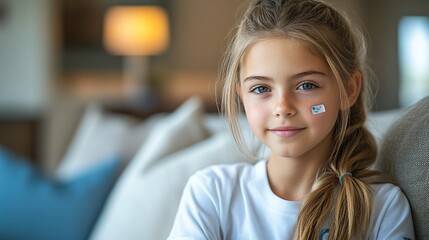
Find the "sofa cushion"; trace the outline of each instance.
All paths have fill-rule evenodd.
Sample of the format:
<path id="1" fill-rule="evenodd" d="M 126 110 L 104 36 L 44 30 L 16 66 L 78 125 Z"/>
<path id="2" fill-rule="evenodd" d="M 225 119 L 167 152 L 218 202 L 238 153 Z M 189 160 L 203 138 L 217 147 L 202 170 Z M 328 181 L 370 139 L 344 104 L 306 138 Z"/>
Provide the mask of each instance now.
<path id="1" fill-rule="evenodd" d="M 137 152 L 147 138 L 149 131 L 159 119 L 163 118 L 163 114 L 154 115 L 141 122 L 121 114 L 108 113 L 98 103 L 89 103 L 86 107 L 69 147 L 66 152 L 56 171 L 56 177 L 63 179 L 68 179 L 76 176 L 98 164 L 109 156 L 116 155 L 121 157 L 123 166 L 127 165 Z"/>
<path id="2" fill-rule="evenodd" d="M 179 150 L 187 147 L 205 139 L 210 136 L 210 132 L 204 124 L 204 106 L 201 98 L 197 97 L 192 97 L 184 103 L 172 113 L 164 117 L 159 119 L 149 132 L 146 140 L 140 148 L 130 163 L 131 166 L 127 166 L 127 171 L 131 171 L 136 170 L 141 174 L 160 162 L 161 159 Z"/>
<path id="3" fill-rule="evenodd" d="M 94 240 L 135 239 L 166 239 L 171 230 L 180 201 L 183 190 L 189 177 L 197 171 L 211 165 L 215 164 L 239 162 L 245 160 L 236 147 L 234 142 L 228 133 L 225 131 L 216 134 L 205 140 L 168 156 L 162 160 L 160 164 L 143 174 L 136 175 L 123 186 L 121 201 L 116 203 L 117 208 L 110 208 L 110 215 L 103 222 L 90 238 Z"/>
<path id="4" fill-rule="evenodd" d="M 389 110 L 374 112 L 370 112 L 367 119 L 366 124 L 367 129 L 372 133 L 374 137 L 377 142 L 377 144 L 380 144 L 381 140 L 386 133 L 389 128 L 403 113 L 403 109 L 398 108 L 398 109 Z"/>
<path id="5" fill-rule="evenodd" d="M 142 233 L 139 230 L 144 227 L 142 219 L 150 220 L 153 217 L 145 214 L 139 210 L 148 198 L 155 201 L 147 201 L 150 203 L 163 200 L 153 198 L 152 193 L 146 192 L 141 183 L 141 179 L 150 173 L 152 169 L 156 169 L 158 165 L 162 164 L 167 157 L 208 138 L 210 134 L 204 123 L 204 112 L 202 99 L 196 98 L 192 98 L 187 101 L 174 112 L 158 121 L 151 130 L 146 141 L 126 168 L 118 181 L 109 197 L 104 211 L 94 230 L 93 239 L 133 239 L 125 237 L 136 232 Z M 150 239 L 144 234 L 137 237 L 140 238 Z M 163 210 L 161 208 L 159 214 L 164 215 Z M 175 169 L 175 171 L 182 171 L 182 169 Z M 170 196 L 165 196 L 170 200 Z"/>
<path id="6" fill-rule="evenodd" d="M 92 169 L 92 170 L 68 181 L 59 181 L 45 176 L 26 161 L 16 156 L 4 149 L 0 148 L 0 239 L 42 239 L 46 240 L 67 239 L 74 240 L 87 238 L 101 210 L 105 200 L 114 182 L 119 164 L 119 160 L 115 157 Z"/>
<path id="7" fill-rule="evenodd" d="M 429 239 L 429 148 L 429 97 L 426 97 L 406 111 L 390 128 L 382 140 L 379 157 L 377 161 L 377 168 L 390 174 L 397 178 L 401 187 L 409 200 L 411 206 L 416 235 L 416 239 Z"/>

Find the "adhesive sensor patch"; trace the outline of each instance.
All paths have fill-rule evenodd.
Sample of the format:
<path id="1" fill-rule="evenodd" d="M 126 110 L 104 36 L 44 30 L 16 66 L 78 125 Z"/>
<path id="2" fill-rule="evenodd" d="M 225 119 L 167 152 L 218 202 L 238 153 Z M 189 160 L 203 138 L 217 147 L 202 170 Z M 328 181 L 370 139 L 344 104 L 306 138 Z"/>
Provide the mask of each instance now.
<path id="1" fill-rule="evenodd" d="M 322 104 L 318 104 L 320 105 L 315 105 L 311 107 L 311 111 L 313 115 L 318 115 L 316 114 L 324 113 L 325 111 L 325 106 Z"/>

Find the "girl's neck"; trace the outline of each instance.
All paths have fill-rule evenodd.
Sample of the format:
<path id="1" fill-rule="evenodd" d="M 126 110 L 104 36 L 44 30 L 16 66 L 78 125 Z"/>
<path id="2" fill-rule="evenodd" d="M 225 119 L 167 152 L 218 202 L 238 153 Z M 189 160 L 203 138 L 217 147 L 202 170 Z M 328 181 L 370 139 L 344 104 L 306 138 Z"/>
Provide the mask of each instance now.
<path id="1" fill-rule="evenodd" d="M 303 159 L 277 158 L 272 156 L 267 164 L 267 173 L 270 186 L 274 194 L 283 199 L 291 201 L 302 201 L 303 199 L 311 189 L 318 171 L 325 161 L 321 159 Z"/>
<path id="2" fill-rule="evenodd" d="M 283 199 L 293 201 L 302 201 L 306 195 L 310 192 L 319 170 L 325 164 L 330 155 L 332 139 L 332 133 L 314 148 L 299 156 L 293 157 L 282 157 L 274 154 L 273 152 L 267 164 L 267 175 L 270 186 L 274 194 Z"/>

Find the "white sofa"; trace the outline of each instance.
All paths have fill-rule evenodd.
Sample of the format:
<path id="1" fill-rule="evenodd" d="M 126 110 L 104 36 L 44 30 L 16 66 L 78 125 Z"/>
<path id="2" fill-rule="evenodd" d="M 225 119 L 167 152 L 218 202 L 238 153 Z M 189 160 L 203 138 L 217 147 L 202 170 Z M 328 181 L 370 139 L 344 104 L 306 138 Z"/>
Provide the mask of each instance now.
<path id="1" fill-rule="evenodd" d="M 61 239 L 74 239 L 78 238 L 95 240 L 140 239 L 165 239 L 170 231 L 183 189 L 189 177 L 198 170 L 214 164 L 246 161 L 237 149 L 224 120 L 217 115 L 205 113 L 202 101 L 194 96 L 172 113 L 154 115 L 141 122 L 137 122 L 130 117 L 106 112 L 98 104 L 90 104 L 86 108 L 64 157 L 56 171 L 55 181 L 71 182 L 114 158 L 119 159 L 120 163 L 115 171 L 120 174 L 110 175 L 114 180 L 102 197 L 93 204 L 92 216 L 85 216 L 86 224 L 79 230 L 71 225 L 68 233 L 64 233 Z M 393 110 L 369 114 L 367 126 L 379 142 L 391 124 L 400 116 L 403 110 Z M 243 118 L 243 127 L 245 134 L 249 136 L 249 146 L 259 152 L 261 156 L 266 155 L 268 151 L 252 138 Z M 31 236 L 54 240 L 54 234 L 48 236 L 38 232 Z M 87 202 L 94 199 L 89 191 L 86 196 Z M 4 236 L 0 225 L 0 238 Z M 31 221 L 36 221 L 42 216 L 37 216 Z M 49 228 L 56 228 L 51 221 Z M 25 237 L 10 238 L 12 239 L 25 239 Z M 95 199 L 96 191 L 91 189 Z M 75 235 L 76 231 L 80 231 L 80 235 Z M 76 215 L 81 213 L 76 209 Z"/>

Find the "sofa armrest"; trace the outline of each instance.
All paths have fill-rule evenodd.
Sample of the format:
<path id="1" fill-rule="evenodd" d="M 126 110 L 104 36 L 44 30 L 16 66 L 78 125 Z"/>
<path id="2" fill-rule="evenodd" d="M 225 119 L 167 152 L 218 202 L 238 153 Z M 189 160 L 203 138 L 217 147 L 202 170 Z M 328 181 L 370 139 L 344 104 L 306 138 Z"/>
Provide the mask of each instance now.
<path id="1" fill-rule="evenodd" d="M 392 125 L 387 131 L 382 140 L 379 157 L 376 168 L 391 175 L 397 179 L 400 186 L 410 202 L 415 227 L 416 239 L 429 239 L 429 175 L 429 97 L 426 98 L 412 106 L 396 121 Z"/>

